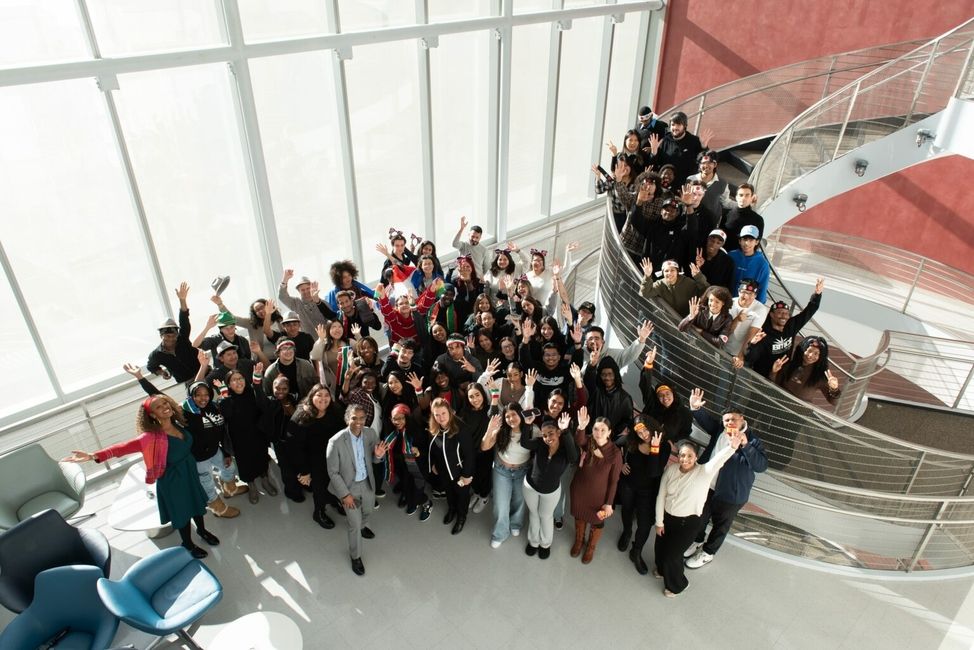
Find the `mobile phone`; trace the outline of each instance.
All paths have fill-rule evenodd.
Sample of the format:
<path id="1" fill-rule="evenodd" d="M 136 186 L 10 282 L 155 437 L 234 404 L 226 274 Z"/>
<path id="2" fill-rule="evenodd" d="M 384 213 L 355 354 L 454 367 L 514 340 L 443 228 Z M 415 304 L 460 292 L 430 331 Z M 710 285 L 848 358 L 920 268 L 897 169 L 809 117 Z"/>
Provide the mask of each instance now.
<path id="1" fill-rule="evenodd" d="M 536 408 L 532 408 L 523 411 L 521 416 L 525 419 L 530 418 L 536 418 L 540 417 L 541 413 L 540 409 Z"/>
<path id="2" fill-rule="evenodd" d="M 601 167 L 602 166 L 598 164 L 597 169 L 602 176 L 608 180 L 613 180 L 613 178 L 605 169 Z"/>

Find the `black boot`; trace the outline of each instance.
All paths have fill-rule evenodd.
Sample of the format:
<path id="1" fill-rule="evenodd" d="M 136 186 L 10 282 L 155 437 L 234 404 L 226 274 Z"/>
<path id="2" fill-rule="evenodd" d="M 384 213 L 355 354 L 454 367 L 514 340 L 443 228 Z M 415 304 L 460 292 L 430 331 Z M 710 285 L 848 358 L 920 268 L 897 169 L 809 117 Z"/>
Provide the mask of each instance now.
<path id="1" fill-rule="evenodd" d="M 460 533 L 463 529 L 465 524 L 465 517 L 458 517 L 451 531 L 451 535 L 456 535 Z"/>
<path id="2" fill-rule="evenodd" d="M 624 552 L 628 549 L 631 538 L 631 529 L 624 529 L 618 540 L 617 547 L 620 552 Z"/>
<path id="3" fill-rule="evenodd" d="M 443 525 L 447 525 L 453 522 L 456 516 L 457 512 L 453 509 L 449 509 L 445 515 L 443 519 Z"/>
<path id="4" fill-rule="evenodd" d="M 633 546 L 629 554 L 630 559 L 634 564 L 638 573 L 644 575 L 648 574 L 648 567 L 644 561 L 641 554 L 642 549 L 635 546 Z"/>

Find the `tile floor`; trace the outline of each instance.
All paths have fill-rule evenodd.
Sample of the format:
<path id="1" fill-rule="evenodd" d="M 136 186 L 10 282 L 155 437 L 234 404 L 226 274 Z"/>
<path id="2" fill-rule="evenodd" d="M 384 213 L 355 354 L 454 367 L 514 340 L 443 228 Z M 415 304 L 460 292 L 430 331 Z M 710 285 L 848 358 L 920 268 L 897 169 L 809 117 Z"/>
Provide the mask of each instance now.
<path id="1" fill-rule="evenodd" d="M 311 500 L 297 505 L 281 497 L 264 497 L 253 507 L 242 496 L 232 500 L 244 513 L 235 520 L 207 520 L 222 542 L 206 561 L 224 584 L 225 598 L 203 618 L 193 637 L 204 646 L 228 621 L 260 609 L 285 614 L 301 627 L 305 648 L 477 648 L 636 647 L 733 648 L 971 648 L 974 644 L 974 579 L 883 581 L 847 577 L 791 565 L 727 544 L 713 563 L 690 574 L 691 588 L 675 600 L 662 597 L 660 581 L 636 574 L 626 554 L 616 551 L 619 518 L 611 519 L 592 565 L 569 557 L 570 529 L 557 531 L 551 557 L 544 561 L 524 555 L 525 536 L 510 539 L 495 551 L 489 547 L 490 510 L 470 516 L 466 529 L 456 537 L 440 522 L 445 503 L 437 500 L 432 519 L 423 524 L 398 509 L 391 492 L 371 521 L 377 539 L 366 542 L 366 577 L 355 577 L 349 566 L 343 520 L 328 532 L 311 522 Z M 82 525 L 100 527 L 113 544 L 113 576 L 121 575 L 137 558 L 178 542 L 177 534 L 153 541 L 138 533 L 120 533 L 106 524 L 114 484 L 94 485 L 86 506 L 100 514 Z M 153 639 L 122 624 L 115 642 L 145 648 Z M 182 643 L 171 640 L 156 647 L 181 649 Z M 12 614 L 2 611 L 0 625 L 6 625 Z"/>

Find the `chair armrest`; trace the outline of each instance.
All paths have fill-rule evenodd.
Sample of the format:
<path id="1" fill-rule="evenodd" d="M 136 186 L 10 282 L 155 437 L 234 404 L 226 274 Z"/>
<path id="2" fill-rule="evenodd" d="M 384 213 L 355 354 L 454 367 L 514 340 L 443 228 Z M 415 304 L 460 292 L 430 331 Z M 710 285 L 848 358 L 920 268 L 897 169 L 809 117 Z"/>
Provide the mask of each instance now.
<path id="1" fill-rule="evenodd" d="M 122 580 L 123 582 L 130 583 L 148 598 L 167 582 L 193 559 L 189 551 L 179 545 L 159 552 L 138 561 L 128 570 Z"/>
<path id="2" fill-rule="evenodd" d="M 84 503 L 84 492 L 86 485 L 87 478 L 83 469 L 78 463 L 59 463 L 60 467 L 68 486 L 76 497 L 79 502 Z"/>
<path id="3" fill-rule="evenodd" d="M 131 624 L 133 621 L 153 628 L 160 619 L 158 614 L 151 606 L 145 594 L 141 593 L 138 588 L 123 579 L 122 581 L 112 581 L 105 578 L 99 578 L 97 585 L 97 590 L 105 607 L 113 614 Z"/>
<path id="4" fill-rule="evenodd" d="M 84 529 L 78 529 L 83 544 L 88 552 L 91 556 L 93 564 L 100 568 L 104 577 L 109 577 L 111 558 L 111 547 L 107 539 L 103 534 L 96 530 Z"/>

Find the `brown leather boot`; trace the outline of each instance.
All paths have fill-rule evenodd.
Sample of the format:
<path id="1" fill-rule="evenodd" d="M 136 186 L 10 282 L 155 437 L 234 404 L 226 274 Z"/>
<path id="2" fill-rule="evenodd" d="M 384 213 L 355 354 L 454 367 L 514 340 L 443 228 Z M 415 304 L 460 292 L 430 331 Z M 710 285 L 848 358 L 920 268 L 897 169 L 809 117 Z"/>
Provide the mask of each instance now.
<path id="1" fill-rule="evenodd" d="M 575 540 L 570 552 L 571 557 L 578 557 L 581 553 L 584 542 L 586 524 L 587 523 L 579 519 L 575 519 Z"/>
<path id="2" fill-rule="evenodd" d="M 581 562 L 587 564 L 592 561 L 595 550 L 603 532 L 604 528 L 597 528 L 593 526 L 591 530 L 587 545 Z"/>

